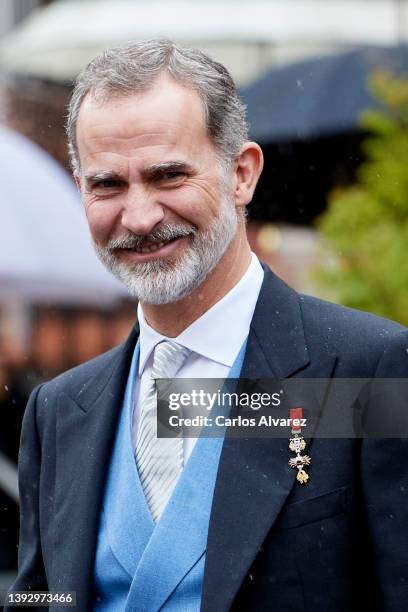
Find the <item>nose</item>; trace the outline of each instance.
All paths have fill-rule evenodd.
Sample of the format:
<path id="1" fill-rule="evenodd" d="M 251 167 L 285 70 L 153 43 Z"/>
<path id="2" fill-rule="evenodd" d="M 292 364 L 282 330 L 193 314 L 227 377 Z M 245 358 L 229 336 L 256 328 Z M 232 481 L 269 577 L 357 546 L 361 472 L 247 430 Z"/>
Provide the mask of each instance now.
<path id="1" fill-rule="evenodd" d="M 133 186 L 128 190 L 122 212 L 121 221 L 121 225 L 127 230 L 135 234 L 144 235 L 151 233 L 155 226 L 163 220 L 164 216 L 164 206 L 156 201 L 153 194 L 144 189 L 139 186 Z"/>

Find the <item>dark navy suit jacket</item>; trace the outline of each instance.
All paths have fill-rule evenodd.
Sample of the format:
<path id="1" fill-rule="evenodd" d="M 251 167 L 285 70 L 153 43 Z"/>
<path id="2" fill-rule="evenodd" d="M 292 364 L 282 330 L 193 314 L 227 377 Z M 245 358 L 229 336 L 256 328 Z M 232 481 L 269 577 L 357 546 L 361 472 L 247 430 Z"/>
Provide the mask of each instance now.
<path id="1" fill-rule="evenodd" d="M 216 484 L 209 529 L 202 602 L 203 612 L 224 612 L 228 610 L 296 612 L 346 612 L 365 609 L 392 611 L 408 610 L 408 441 L 400 439 L 367 440 L 329 440 L 314 438 L 307 449 L 313 460 L 308 485 L 295 484 L 294 471 L 288 467 L 288 439 L 225 439 Z M 99 514 L 115 428 L 137 335 L 137 327 L 123 345 L 62 375 L 33 392 L 24 419 L 20 460 L 21 532 L 18 575 L 13 590 L 76 590 L 78 612 L 92 610 L 94 563 Z M 408 377 L 408 332 L 398 324 L 296 293 L 267 269 L 252 322 L 242 373 L 247 378 Z"/>

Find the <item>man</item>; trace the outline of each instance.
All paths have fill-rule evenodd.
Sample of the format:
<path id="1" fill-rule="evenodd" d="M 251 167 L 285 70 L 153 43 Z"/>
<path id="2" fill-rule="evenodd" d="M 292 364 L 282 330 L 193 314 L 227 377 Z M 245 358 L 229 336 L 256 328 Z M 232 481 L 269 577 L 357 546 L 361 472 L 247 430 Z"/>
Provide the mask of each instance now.
<path id="1" fill-rule="evenodd" d="M 78 610 L 194 611 L 271 610 L 347 611 L 355 609 L 400 610 L 408 607 L 407 470 L 407 441 L 313 439 L 307 448 L 313 460 L 308 483 L 301 486 L 289 465 L 288 439 L 169 440 L 159 441 L 154 430 L 155 377 L 336 378 L 406 377 L 408 369 L 407 333 L 400 325 L 305 296 L 298 296 L 250 253 L 245 231 L 245 206 L 250 202 L 263 165 L 260 146 L 247 140 L 244 108 L 226 69 L 197 50 L 180 48 L 167 41 L 151 41 L 109 50 L 89 64 L 77 81 L 70 106 L 68 133 L 75 177 L 82 195 L 93 241 L 99 257 L 140 302 L 136 327 L 125 344 L 34 390 L 25 415 L 20 458 L 21 530 L 19 573 L 12 591 L 75 591 Z"/>

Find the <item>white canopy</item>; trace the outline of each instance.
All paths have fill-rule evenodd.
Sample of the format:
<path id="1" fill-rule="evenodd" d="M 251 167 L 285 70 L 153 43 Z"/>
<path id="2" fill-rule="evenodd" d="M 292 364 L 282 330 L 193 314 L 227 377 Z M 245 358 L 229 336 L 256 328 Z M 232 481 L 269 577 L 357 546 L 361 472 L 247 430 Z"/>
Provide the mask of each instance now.
<path id="1" fill-rule="evenodd" d="M 85 215 L 75 185 L 63 168 L 43 150 L 21 135 L 1 126 L 0 131 L 0 212 L 1 235 L 0 246 L 0 301 L 9 301 L 15 299 L 53 303 L 58 302 L 91 304 L 111 301 L 126 294 L 121 284 L 110 275 L 96 257 L 92 247 Z"/>
<path id="2" fill-rule="evenodd" d="M 173 0 L 140 1 L 132 0 L 59 0 L 37 11 L 5 39 L 0 51 L 0 60 L 3 68 L 11 72 L 55 79 L 60 81 L 73 79 L 86 62 L 106 47 L 131 40 L 164 37 L 205 48 L 229 67 L 238 81 L 248 75 L 248 71 L 261 70 L 273 60 L 282 59 L 281 46 L 298 46 L 300 56 L 343 46 L 366 44 L 394 44 L 407 35 L 402 6 L 387 0 L 329 0 L 259 0 L 240 2 L 236 0 L 203 1 Z"/>

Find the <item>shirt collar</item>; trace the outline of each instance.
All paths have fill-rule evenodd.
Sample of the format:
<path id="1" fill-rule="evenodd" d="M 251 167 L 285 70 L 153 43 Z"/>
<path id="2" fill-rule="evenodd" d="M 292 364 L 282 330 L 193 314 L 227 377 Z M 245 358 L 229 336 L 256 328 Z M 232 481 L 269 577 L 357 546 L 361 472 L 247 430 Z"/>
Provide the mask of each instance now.
<path id="1" fill-rule="evenodd" d="M 164 340 L 172 340 L 198 354 L 226 366 L 231 367 L 242 345 L 248 334 L 250 325 L 263 280 L 264 272 L 256 255 L 252 253 L 251 263 L 242 278 L 227 294 L 187 328 L 177 338 L 169 338 L 157 332 L 146 322 L 141 305 L 138 305 L 138 317 L 140 329 L 140 344 L 139 375 L 141 375 L 152 352 L 157 344 Z"/>

